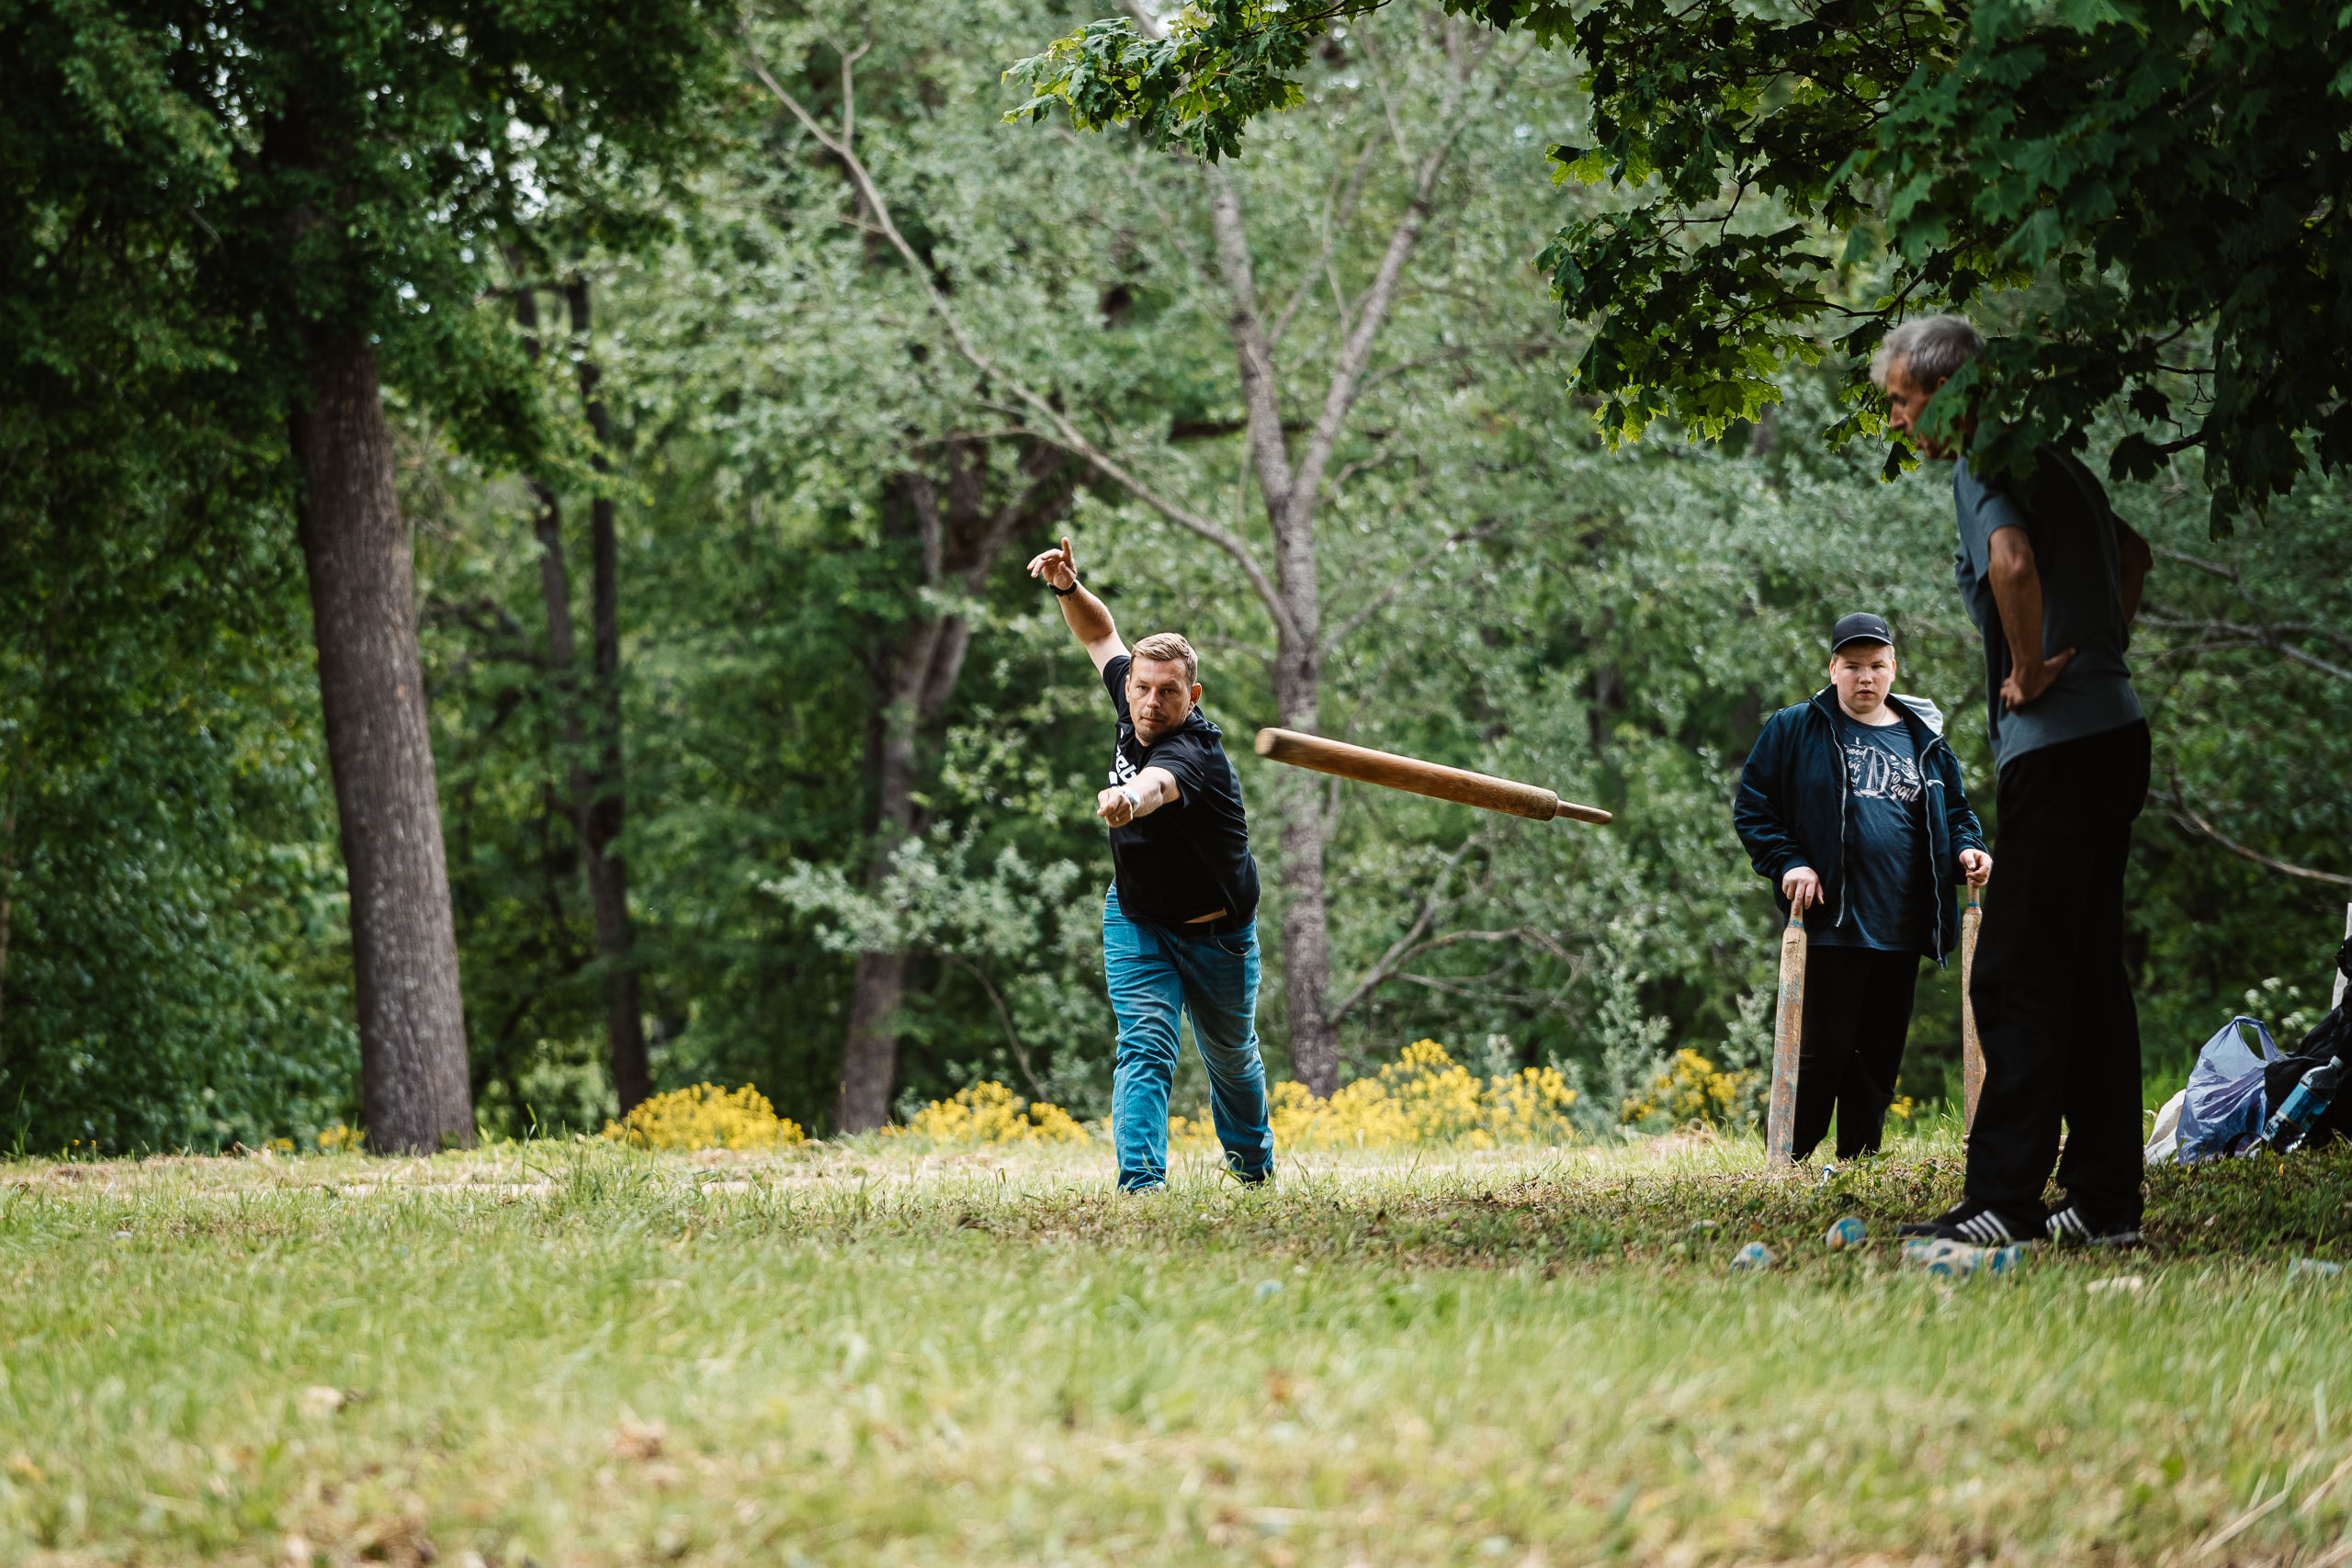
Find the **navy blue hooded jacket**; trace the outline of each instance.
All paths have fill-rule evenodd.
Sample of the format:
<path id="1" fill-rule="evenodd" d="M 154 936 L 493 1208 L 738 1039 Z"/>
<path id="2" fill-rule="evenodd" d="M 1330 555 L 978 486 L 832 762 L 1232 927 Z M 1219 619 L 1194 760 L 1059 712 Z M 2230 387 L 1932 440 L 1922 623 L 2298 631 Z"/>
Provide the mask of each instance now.
<path id="1" fill-rule="evenodd" d="M 1844 863 L 1851 826 L 1849 781 L 1838 728 L 1838 712 L 1835 687 L 1827 687 L 1808 702 L 1783 708 L 1769 718 L 1746 761 L 1734 807 L 1734 824 L 1757 872 L 1770 881 L 1784 920 L 1791 904 L 1779 891 L 1781 877 L 1791 869 L 1809 865 L 1822 880 L 1822 902 L 1806 917 L 1809 924 L 1827 915 L 1832 928 L 1846 923 Z M 1896 695 L 1888 702 L 1910 732 L 1921 774 L 1931 874 L 1928 882 L 1933 915 L 1922 927 L 1932 934 L 1924 955 L 1941 962 L 1959 942 L 1956 890 L 1963 879 L 1957 859 L 1962 850 L 1985 848 L 1979 821 L 1967 804 L 1957 758 L 1942 738 L 1941 714 L 1925 700 Z"/>

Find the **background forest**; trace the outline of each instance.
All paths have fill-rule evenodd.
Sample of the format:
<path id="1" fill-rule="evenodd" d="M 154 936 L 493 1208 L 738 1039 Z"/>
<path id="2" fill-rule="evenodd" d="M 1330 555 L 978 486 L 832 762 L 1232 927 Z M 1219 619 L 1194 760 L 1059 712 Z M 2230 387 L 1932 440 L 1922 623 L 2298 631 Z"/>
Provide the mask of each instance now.
<path id="1" fill-rule="evenodd" d="M 388 383 L 416 593 L 477 1119 L 491 1134 L 599 1126 L 616 1108 L 615 1034 L 639 1030 L 650 1086 L 751 1082 L 813 1132 L 872 1121 L 841 1098 L 845 1053 L 883 1071 L 899 1109 L 985 1076 L 1091 1117 L 1105 1109 L 1113 1041 L 1096 923 L 1109 856 L 1090 809 L 1111 732 L 1101 688 L 1024 560 L 1065 534 L 1126 636 L 1185 631 L 1242 780 L 1268 878 L 1265 1038 L 1274 1075 L 1351 1078 L 1428 1036 L 1477 1066 L 1561 1064 L 1600 1124 L 1679 1047 L 1744 1065 L 1768 1046 L 1774 910 L 1729 829 L 1732 783 L 1765 716 L 1822 686 L 1829 620 L 1867 607 L 1897 627 L 1905 689 L 1943 707 L 1979 810 L 1992 819 L 1979 647 L 1951 585 L 1951 505 L 1939 466 L 1882 483 L 1883 446 L 1817 439 L 1839 416 L 1833 363 L 1786 376 L 1781 404 L 1709 444 L 1660 425 L 1614 452 L 1564 382 L 1585 341 L 1535 263 L 1554 232 L 1614 200 L 1608 187 L 1551 183 L 1546 150 L 1589 130 L 1574 61 L 1428 7 L 1375 13 L 1325 38 L 1306 70 L 1307 101 L 1209 168 L 1117 132 L 1006 125 L 1005 64 L 1088 14 L 1020 0 L 938 0 L 889 17 L 784 6 L 753 17 L 677 168 L 644 182 L 626 224 L 547 192 L 534 232 L 483 250 L 466 333 L 527 367 L 561 419 L 529 460 L 469 434 L 469 403 Z M 272 463 L 124 382 L 119 415 L 74 432 L 48 422 L 20 366 L 0 434 L 0 1131 L 21 1148 L 212 1146 L 313 1134 L 360 1114 L 346 899 L 295 514 Z M 2172 1072 L 2232 1012 L 2316 1016 L 2352 874 L 2352 492 L 2317 473 L 2229 538 L 2211 539 L 2197 452 L 2111 493 L 2158 552 L 2133 660 L 2155 733 L 2156 786 L 2134 842 L 2131 944 L 2150 1073 Z M 1326 735 L 1535 782 L 1620 814 L 1611 829 L 1534 823 L 1280 771 L 1248 755 L 1254 729 L 1306 716 Z M 1957 972 L 1925 972 L 1903 1092 L 1934 1100 L 1959 1049 Z M 1868 256 L 1842 286 L 1875 292 Z"/>

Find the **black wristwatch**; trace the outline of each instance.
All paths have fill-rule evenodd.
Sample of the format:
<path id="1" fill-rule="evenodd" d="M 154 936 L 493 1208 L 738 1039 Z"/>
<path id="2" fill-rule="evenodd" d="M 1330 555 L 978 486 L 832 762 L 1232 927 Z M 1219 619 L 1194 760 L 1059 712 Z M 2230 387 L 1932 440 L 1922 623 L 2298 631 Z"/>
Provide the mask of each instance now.
<path id="1" fill-rule="evenodd" d="M 1079 592 L 1080 582 L 1074 578 L 1071 586 L 1067 589 L 1055 586 L 1048 580 L 1046 584 L 1057 596 L 1066 598 Z"/>

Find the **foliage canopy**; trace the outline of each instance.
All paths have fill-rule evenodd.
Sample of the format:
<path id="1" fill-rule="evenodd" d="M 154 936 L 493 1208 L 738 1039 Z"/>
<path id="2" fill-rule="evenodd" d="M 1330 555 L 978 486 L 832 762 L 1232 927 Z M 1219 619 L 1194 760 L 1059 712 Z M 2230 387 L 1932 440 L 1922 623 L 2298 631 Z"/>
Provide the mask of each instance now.
<path id="1" fill-rule="evenodd" d="M 1849 1 L 1757 7 L 1728 0 L 1609 0 L 1581 8 L 1545 0 L 1446 0 L 1446 9 L 1577 52 L 1591 101 L 1586 135 L 1554 150 L 1562 175 L 1625 189 L 1627 200 L 1562 229 L 1543 256 L 1566 317 L 1595 321 L 1571 385 L 1601 400 L 1600 423 L 1612 440 L 1633 438 L 1661 415 L 1712 437 L 1776 400 L 1776 371 L 1834 348 L 1849 363 L 1849 412 L 1827 431 L 1833 443 L 1881 428 L 1862 372 L 1871 350 L 1897 318 L 1934 308 L 1975 308 L 2002 331 L 1929 418 L 1951 429 L 1970 411 L 1984 422 L 1973 461 L 2019 472 L 2042 443 L 2083 448 L 2095 418 L 2120 400 L 2138 424 L 2114 446 L 2110 472 L 2148 478 L 2172 452 L 2201 448 L 2212 533 L 2289 491 L 2312 460 L 2331 471 L 2352 457 L 2352 237 L 2342 210 L 2352 171 L 2352 14 L 2297 0 Z M 1010 68 L 1034 93 L 1012 115 L 1034 119 L 1060 105 L 1082 129 L 1123 123 L 1203 157 L 1231 157 L 1253 118 L 1298 102 L 1292 77 L 1313 42 L 1384 6 L 1383 0 L 1282 9 L 1249 0 L 1204 0 L 1171 17 L 1160 40 L 1122 17 L 1091 23 Z"/>

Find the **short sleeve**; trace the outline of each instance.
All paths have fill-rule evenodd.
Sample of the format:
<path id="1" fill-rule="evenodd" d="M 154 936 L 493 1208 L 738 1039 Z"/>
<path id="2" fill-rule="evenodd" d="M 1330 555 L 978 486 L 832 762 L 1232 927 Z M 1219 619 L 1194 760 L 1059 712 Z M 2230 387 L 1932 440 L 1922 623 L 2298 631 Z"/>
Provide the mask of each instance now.
<path id="1" fill-rule="evenodd" d="M 1967 477 L 1968 487 L 1973 493 L 1969 514 L 1969 525 L 1976 552 L 1981 557 L 1988 554 L 1989 541 L 1993 535 L 2007 527 L 2027 528 L 2028 522 L 2021 509 L 2006 491 L 1987 484 L 1971 472 Z"/>
<path id="2" fill-rule="evenodd" d="M 1954 466 L 1955 511 L 1961 536 L 1961 557 L 1970 571 L 1981 578 L 1989 572 L 1991 537 L 2003 527 L 2029 527 L 2025 514 L 2007 492 L 1986 483 L 1967 468 L 1964 459 Z"/>
<path id="3" fill-rule="evenodd" d="M 1101 676 L 1117 717 L 1122 721 L 1128 721 L 1131 716 L 1125 691 L 1127 674 L 1132 663 L 1132 656 L 1123 653 L 1107 661 L 1101 671 Z"/>
<path id="4" fill-rule="evenodd" d="M 1174 779 L 1182 795 L 1187 802 L 1210 791 L 1209 753 L 1216 743 L 1206 736 L 1187 728 L 1153 746 L 1147 765 L 1165 769 Z"/>

